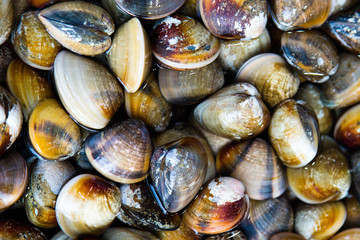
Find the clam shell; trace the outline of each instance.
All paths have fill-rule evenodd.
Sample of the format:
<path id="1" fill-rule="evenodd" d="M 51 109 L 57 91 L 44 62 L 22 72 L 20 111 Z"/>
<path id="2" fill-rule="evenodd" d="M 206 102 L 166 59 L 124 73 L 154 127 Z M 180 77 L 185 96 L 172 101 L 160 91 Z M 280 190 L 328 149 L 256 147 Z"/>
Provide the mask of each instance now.
<path id="1" fill-rule="evenodd" d="M 38 16 L 40 20 L 45 27 L 49 34 L 61 44 L 72 51 L 84 55 L 96 55 L 104 52 L 111 46 L 111 40 L 110 36 L 114 31 L 115 25 L 110 15 L 104 10 L 96 5 L 81 1 L 69 1 L 53 5 L 41 11 Z"/>
<path id="2" fill-rule="evenodd" d="M 350 161 L 352 169 L 352 173 L 354 188 L 356 192 L 358 199 L 360 199 L 360 151 L 357 151 L 351 156 Z"/>
<path id="3" fill-rule="evenodd" d="M 14 59 L 10 64 L 7 70 L 7 75 L 6 79 L 7 85 L 10 91 L 17 99 L 21 105 L 23 114 L 26 122 L 28 120 L 31 113 L 38 103 L 48 98 L 54 98 L 55 96 L 54 91 L 51 84 L 47 79 L 44 73 L 36 69 L 29 66 L 19 59 Z"/>
<path id="4" fill-rule="evenodd" d="M 303 101 L 296 101 L 292 99 L 289 99 L 279 104 L 274 111 L 269 127 L 269 135 L 270 141 L 273 147 L 283 164 L 289 167 L 302 167 L 308 164 L 317 154 L 320 137 L 319 127 L 316 116 L 312 109 Z"/>
<path id="5" fill-rule="evenodd" d="M 351 228 L 353 229 L 349 229 L 342 231 L 331 238 L 330 240 L 345 240 L 356 239 L 360 239 L 360 228 Z"/>
<path id="6" fill-rule="evenodd" d="M 85 142 L 85 152 L 90 162 L 96 170 L 106 177 L 114 181 L 122 183 L 133 183 L 142 181 L 147 177 L 152 150 L 151 141 L 148 130 L 143 122 L 137 119 L 129 119 L 93 135 L 87 138 Z"/>
<path id="7" fill-rule="evenodd" d="M 66 0 L 28 0 L 33 7 L 38 8 L 43 8 L 47 6 L 56 2 L 64 1 Z"/>
<path id="8" fill-rule="evenodd" d="M 239 142 L 233 142 L 224 146 L 217 154 L 216 163 L 217 173 L 221 175 L 228 175 L 241 181 L 247 190 L 247 193 L 251 199 L 260 200 L 279 197 L 286 190 L 285 173 L 282 166 L 270 144 L 264 140 L 259 138 L 255 138 L 250 140 Z"/>
<path id="9" fill-rule="evenodd" d="M 63 160 L 76 154 L 80 147 L 81 142 L 80 129 L 76 124 L 69 116 L 56 99 L 47 99 L 38 104 L 30 115 L 28 126 L 28 134 L 32 152 L 40 158 L 50 160 Z"/>
<path id="10" fill-rule="evenodd" d="M 157 232 L 157 234 L 160 240 L 174 240 L 172 239 L 181 240 L 188 240 L 190 239 L 195 240 L 199 240 L 203 239 L 201 235 L 193 230 L 186 226 L 186 224 L 182 221 L 180 226 L 178 229 L 171 231 L 161 231 Z"/>
<path id="11" fill-rule="evenodd" d="M 296 94 L 300 83 L 298 78 L 293 75 L 283 58 L 276 54 L 272 53 L 265 53 L 253 57 L 244 63 L 238 71 L 236 78 L 236 82 L 244 81 L 253 84 L 259 91 L 262 97 L 269 107 L 273 107 L 275 106 L 284 100 L 292 97 Z"/>
<path id="12" fill-rule="evenodd" d="M 270 113 L 261 99 L 258 92 L 254 86 L 248 83 L 236 83 L 223 88 L 201 103 L 194 109 L 194 118 L 202 127 L 211 132 L 220 136 L 237 140 L 242 140 L 259 135 L 263 131 L 265 130 L 269 123 Z"/>
<path id="13" fill-rule="evenodd" d="M 360 104 L 358 104 L 353 106 L 344 113 L 341 116 L 337 121 L 334 131 L 334 138 L 340 143 L 349 148 L 353 148 L 354 149 L 360 147 Z"/>
<path id="14" fill-rule="evenodd" d="M 9 36 L 11 32 L 11 28 L 13 23 L 14 12 L 13 7 L 13 1 L 11 0 L 1 0 L 0 3 L 0 45 L 4 43 Z"/>
<path id="15" fill-rule="evenodd" d="M 18 23 L 20 21 L 21 15 L 27 11 L 31 8 L 31 5 L 29 1 L 27 0 L 15 0 L 17 1 L 12 1 L 13 7 L 13 15 L 14 13 L 13 21 L 14 23 Z"/>
<path id="16" fill-rule="evenodd" d="M 246 40 L 258 37 L 264 30 L 267 22 L 268 8 L 267 1 L 265 0 L 199 0 L 198 3 L 202 20 L 211 33 L 220 38 L 229 39 L 242 39 Z"/>
<path id="17" fill-rule="evenodd" d="M 7 70 L 10 63 L 18 57 L 16 53 L 13 48 L 12 43 L 8 40 L 9 41 L 5 41 L 1 46 L 0 44 L 0 82 L 3 83 L 5 82 L 6 78 Z"/>
<path id="18" fill-rule="evenodd" d="M 69 236 L 74 238 L 85 235 L 99 235 L 112 223 L 120 209 L 121 203 L 121 192 L 115 185 L 97 176 L 89 174 L 82 174 L 73 178 L 64 185 L 59 194 L 56 203 L 55 212 L 56 210 L 56 218 L 62 230 Z"/>
<path id="19" fill-rule="evenodd" d="M 247 218 L 249 207 L 249 200 L 245 192 L 245 187 L 239 180 L 229 177 L 219 177 L 206 184 L 195 199 L 190 204 L 187 208 L 183 216 L 183 220 L 188 227 L 200 233 L 207 234 L 216 234 L 225 232 L 234 228 L 242 221 Z"/>
<path id="20" fill-rule="evenodd" d="M 212 236 L 207 237 L 205 240 L 247 240 L 246 236 L 240 231 L 238 230 L 235 230 L 225 233 Z"/>
<path id="21" fill-rule="evenodd" d="M 116 25 L 120 25 L 126 22 L 132 18 L 133 17 L 121 9 L 119 5 L 117 4 L 116 0 L 101 0 L 102 5 L 112 17 L 116 24 Z"/>
<path id="22" fill-rule="evenodd" d="M 1 219 L 0 222 L 0 237 L 1 239 L 12 240 L 20 240 L 24 239 L 39 240 L 45 240 L 47 239 L 45 235 L 37 228 L 33 227 L 32 225 L 23 223 L 12 219 Z"/>
<path id="23" fill-rule="evenodd" d="M 86 127 L 92 129 L 102 129 L 107 125 L 124 100 L 123 91 L 120 85 L 114 76 L 102 65 L 90 59 L 67 51 L 62 51 L 57 56 L 55 60 L 54 71 L 55 84 L 61 101 L 67 111 L 77 122 Z"/>
<path id="24" fill-rule="evenodd" d="M 197 0 L 185 0 L 185 2 L 182 6 L 177 12 L 183 15 L 185 15 L 196 19 L 200 18 L 199 7 L 197 3 Z"/>
<path id="25" fill-rule="evenodd" d="M 61 231 L 59 232 L 53 236 L 50 240 L 74 240 L 74 238 L 68 236 L 63 232 Z M 101 238 L 97 237 L 79 237 L 81 238 L 76 238 L 76 240 L 101 240 Z"/>
<path id="26" fill-rule="evenodd" d="M 147 77 L 151 70 L 151 48 L 150 41 L 140 21 L 136 18 L 133 18 L 122 25 L 116 30 L 111 47 L 107 53 L 107 59 L 110 67 L 123 85 L 126 91 L 132 93 L 136 92 L 140 87 Z"/>
<path id="27" fill-rule="evenodd" d="M 194 69 L 186 71 L 180 71 L 172 69 L 160 68 L 159 71 L 159 78 L 158 76 L 160 90 L 166 100 L 172 104 L 187 105 L 198 103 L 199 101 L 207 96 L 212 94 L 218 90 L 223 86 L 224 82 L 224 74 L 219 63 L 215 61 L 208 65 L 198 69 Z"/>
<path id="28" fill-rule="evenodd" d="M 55 39 L 51 37 L 42 24 L 37 16 L 39 12 L 35 11 L 30 11 L 23 14 L 21 18 L 20 22 L 17 28 L 13 32 L 12 37 L 12 41 L 15 50 L 18 55 L 24 62 L 33 67 L 43 70 L 48 70 L 52 69 L 55 58 L 58 53 L 62 47 Z"/>
<path id="29" fill-rule="evenodd" d="M 220 52 L 220 41 L 215 37 L 199 22 L 193 18 L 177 14 L 165 18 L 154 26 L 152 35 L 153 53 L 159 62 L 173 69 L 182 70 L 189 70 L 203 67 L 214 61 L 218 56 Z"/>
<path id="30" fill-rule="evenodd" d="M 104 240 L 157 240 L 157 239 L 153 234 L 149 232 L 136 229 L 129 228 L 113 227 L 105 230 L 105 232 L 101 235 L 101 239 Z"/>
<path id="31" fill-rule="evenodd" d="M 344 202 L 347 214 L 345 223 L 344 224 L 344 228 L 349 229 L 347 228 L 351 228 L 360 227 L 360 203 L 356 197 L 356 196 L 355 192 L 350 190 L 346 197 L 343 201 Z"/>
<path id="32" fill-rule="evenodd" d="M 294 233 L 286 232 L 280 232 L 282 233 L 277 233 L 270 238 L 270 240 L 305 240 L 305 238 L 304 238 L 300 235 Z"/>

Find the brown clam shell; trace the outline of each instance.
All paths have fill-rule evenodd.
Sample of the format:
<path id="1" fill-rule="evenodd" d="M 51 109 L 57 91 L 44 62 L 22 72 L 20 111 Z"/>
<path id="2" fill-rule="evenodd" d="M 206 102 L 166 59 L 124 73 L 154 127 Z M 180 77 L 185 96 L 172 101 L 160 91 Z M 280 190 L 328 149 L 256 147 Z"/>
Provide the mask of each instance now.
<path id="1" fill-rule="evenodd" d="M 6 78 L 7 70 L 10 63 L 17 58 L 18 58 L 18 56 L 14 50 L 12 44 L 10 40 L 7 41 L 6 41 L 1 45 L 0 46 L 0 82 L 3 83 L 5 82 Z"/>
<path id="2" fill-rule="evenodd" d="M 14 13 L 13 6 L 13 1 L 11 0 L 1 0 L 0 3 L 0 45 L 4 43 L 10 35 L 13 22 Z"/>
<path id="3" fill-rule="evenodd" d="M 27 0 L 15 0 L 17 1 L 12 1 L 13 3 L 13 8 L 14 16 L 13 21 L 14 23 L 18 23 L 20 21 L 21 17 L 21 15 L 27 11 L 31 8 L 31 5 L 29 1 Z"/>
<path id="4" fill-rule="evenodd" d="M 157 238 L 151 233 L 147 231 L 140 230 L 131 228 L 117 227 L 112 227 L 107 229 L 106 229 L 104 233 L 101 235 L 101 239 L 104 240 L 157 240 Z"/>
<path id="5" fill-rule="evenodd" d="M 66 1 L 64 0 L 28 0 L 33 7 L 39 8 L 43 8 L 51 4 L 62 1 Z"/>
<path id="6" fill-rule="evenodd" d="M 179 228 L 175 230 L 171 231 L 161 231 L 157 232 L 157 236 L 158 236 L 160 240 L 174 240 L 172 239 L 181 240 L 188 240 L 190 239 L 195 240 L 199 240 L 203 239 L 201 235 L 187 226 L 186 225 L 184 222 L 185 221 L 182 221 Z"/>
<path id="7" fill-rule="evenodd" d="M 360 151 L 357 151 L 351 156 L 350 161 L 352 169 L 353 185 L 357 195 L 358 199 L 360 199 Z"/>
<path id="8" fill-rule="evenodd" d="M 29 224 L 24 223 L 11 219 L 1 219 L 0 222 L 0 237 L 1 239 L 12 240 L 23 240 L 27 239 L 36 240 L 45 240 L 47 239 L 45 235 L 37 228 L 36 228 Z"/>
<path id="9" fill-rule="evenodd" d="M 342 231 L 331 238 L 330 240 L 341 240 L 360 239 L 360 228 L 351 228 L 353 229 L 349 229 Z"/>
<path id="10" fill-rule="evenodd" d="M 355 228 L 355 227 L 359 228 L 360 226 L 360 203 L 356 196 L 355 191 L 354 192 L 351 188 L 349 192 L 343 201 L 344 202 L 347 214 L 346 216 L 346 220 L 344 224 L 344 228 L 348 229 L 349 228 Z"/>
<path id="11" fill-rule="evenodd" d="M 341 116 L 337 121 L 334 131 L 334 138 L 340 143 L 344 145 L 349 148 L 355 148 L 353 149 L 360 147 L 360 104 L 358 104 L 353 106 L 344 113 Z"/>
<path id="12" fill-rule="evenodd" d="M 300 235 L 294 233 L 286 232 L 280 232 L 282 233 L 277 233 L 270 238 L 269 240 L 305 240 L 305 238 L 304 238 Z"/>

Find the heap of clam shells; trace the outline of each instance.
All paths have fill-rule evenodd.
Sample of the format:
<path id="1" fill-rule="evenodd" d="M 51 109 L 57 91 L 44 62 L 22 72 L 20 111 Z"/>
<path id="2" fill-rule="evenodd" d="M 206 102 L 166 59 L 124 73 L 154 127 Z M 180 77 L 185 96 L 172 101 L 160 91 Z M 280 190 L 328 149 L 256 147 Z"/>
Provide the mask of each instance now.
<path id="1" fill-rule="evenodd" d="M 71 239 L 134 240 L 156 239 L 273 240 L 310 239 L 321 240 L 360 239 L 360 93 L 360 0 L 80 0 L 0 0 L 0 239 L 63 240 Z"/>

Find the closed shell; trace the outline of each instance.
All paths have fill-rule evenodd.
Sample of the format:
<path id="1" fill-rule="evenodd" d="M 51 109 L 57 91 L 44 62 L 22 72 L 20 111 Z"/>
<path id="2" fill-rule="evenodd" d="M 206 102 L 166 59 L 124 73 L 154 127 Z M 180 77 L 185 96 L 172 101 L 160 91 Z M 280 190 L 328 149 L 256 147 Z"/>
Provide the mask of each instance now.
<path id="1" fill-rule="evenodd" d="M 270 240 L 305 240 L 305 238 L 304 238 L 300 235 L 294 233 L 286 232 L 280 232 L 282 233 L 277 233 L 270 238 Z"/>
<path id="2" fill-rule="evenodd" d="M 157 240 L 157 238 L 151 233 L 147 231 L 140 230 L 131 228 L 117 227 L 113 227 L 105 230 L 105 232 L 101 235 L 101 239 L 104 240 Z"/>
<path id="3" fill-rule="evenodd" d="M 331 238 L 330 240 L 345 240 L 356 239 L 360 239 L 360 228 L 351 228 L 353 229 L 349 229 L 342 231 Z"/>
<path id="4" fill-rule="evenodd" d="M 14 13 L 13 6 L 13 1 L 11 0 L 1 0 L 0 3 L 0 45 L 4 43 L 9 36 L 10 35 L 13 22 Z"/>
<path id="5" fill-rule="evenodd" d="M 35 240 L 45 240 L 47 239 L 45 235 L 37 228 L 29 224 L 17 221 L 18 220 L 10 219 L 1 219 L 0 222 L 0 237 L 1 239 L 12 240 L 24 240 L 28 239 Z"/>
<path id="6" fill-rule="evenodd" d="M 360 132 L 359 134 L 360 128 L 360 104 L 358 104 L 353 106 L 344 113 L 341 116 L 337 121 L 334 131 L 334 138 L 339 142 L 349 148 L 358 148 L 360 145 Z"/>

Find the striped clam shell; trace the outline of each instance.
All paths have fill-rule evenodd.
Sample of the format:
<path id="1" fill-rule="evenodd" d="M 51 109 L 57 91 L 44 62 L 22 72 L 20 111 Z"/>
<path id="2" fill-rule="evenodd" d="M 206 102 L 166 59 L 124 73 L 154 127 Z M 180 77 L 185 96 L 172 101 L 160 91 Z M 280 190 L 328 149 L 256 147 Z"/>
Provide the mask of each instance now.
<path id="1" fill-rule="evenodd" d="M 353 229 L 348 229 L 340 232 L 331 238 L 330 240 L 345 240 L 356 239 L 360 239 L 360 228 L 351 228 Z"/>
<path id="2" fill-rule="evenodd" d="M 0 237 L 1 239 L 14 240 L 26 239 L 39 240 L 45 240 L 47 239 L 44 233 L 43 233 L 37 228 L 27 223 L 21 222 L 13 219 L 7 218 L 5 218 L 0 220 Z"/>

